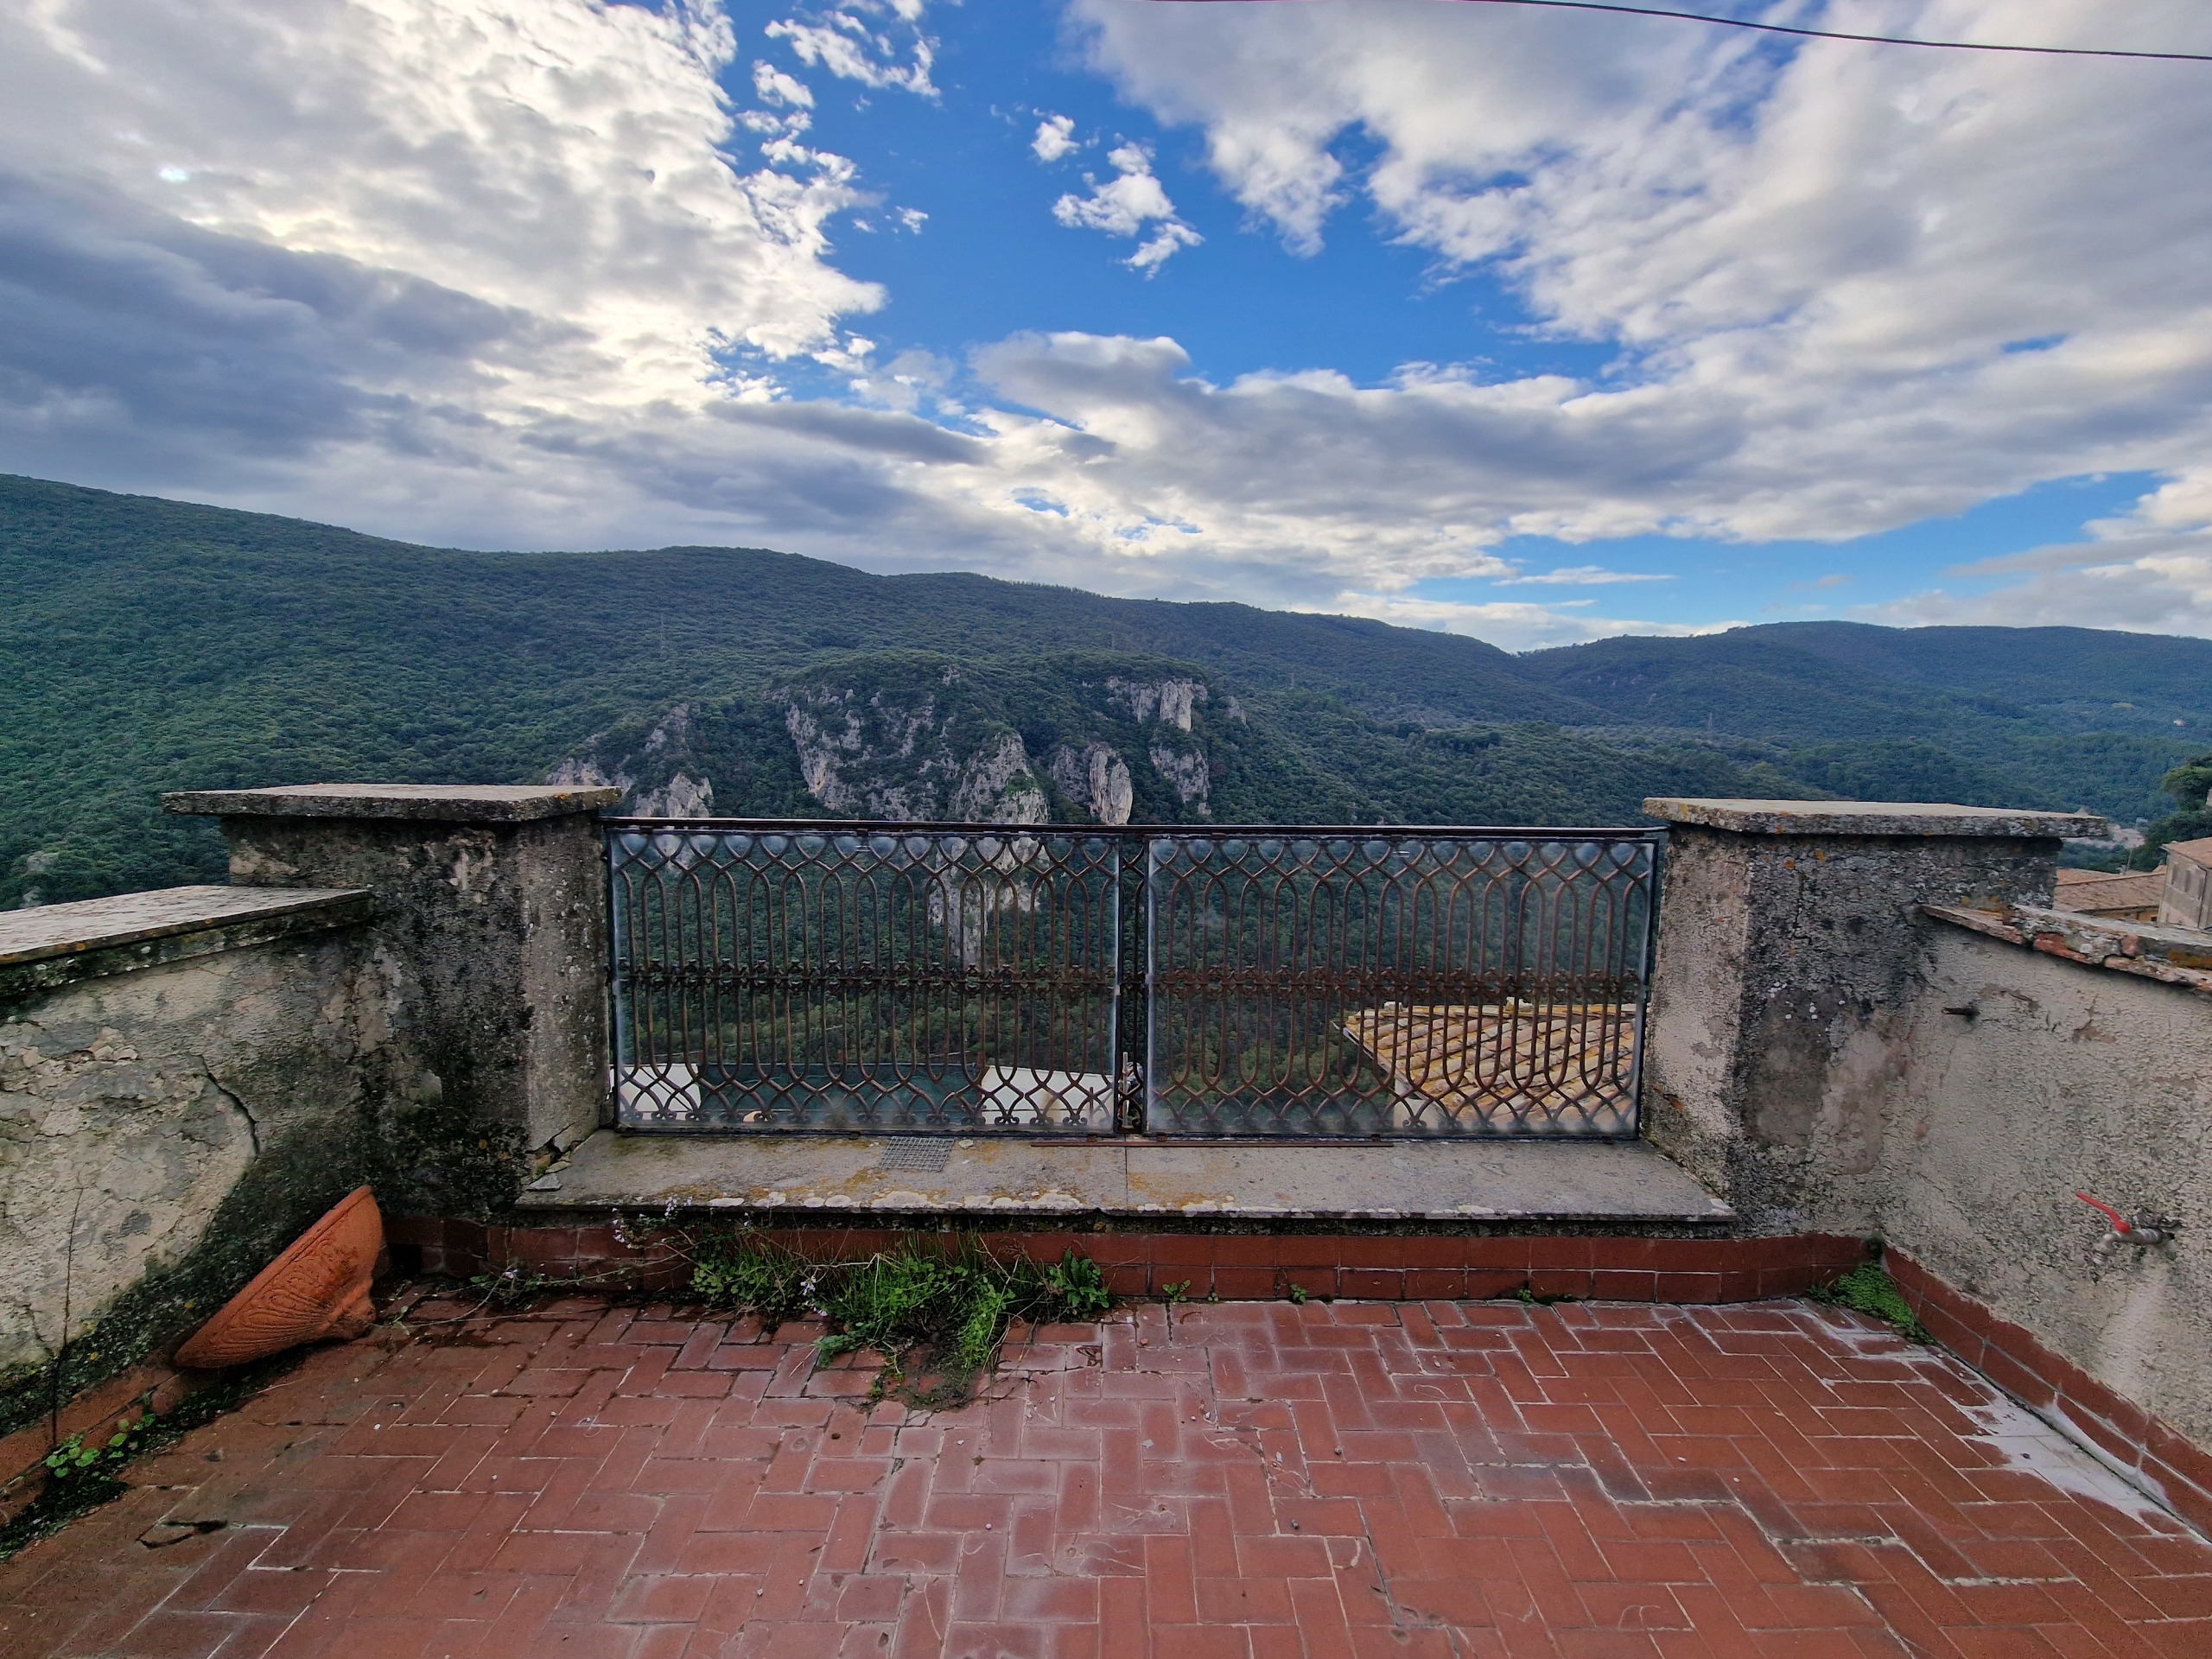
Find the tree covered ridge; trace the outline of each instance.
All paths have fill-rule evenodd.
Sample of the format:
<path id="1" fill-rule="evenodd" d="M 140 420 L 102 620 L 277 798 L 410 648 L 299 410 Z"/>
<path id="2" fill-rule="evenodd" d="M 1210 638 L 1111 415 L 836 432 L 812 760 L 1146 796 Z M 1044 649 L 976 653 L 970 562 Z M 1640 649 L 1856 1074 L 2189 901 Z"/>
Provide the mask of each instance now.
<path id="1" fill-rule="evenodd" d="M 953 669 L 978 733 L 1012 732 L 1050 815 L 1074 814 L 1086 745 L 1105 743 L 1127 764 L 1135 817 L 1194 817 L 1199 764 L 1213 819 L 1598 823 L 1632 821 L 1645 794 L 1853 795 L 2095 809 L 2145 819 L 2163 810 L 2158 781 L 2212 731 L 2212 643 L 2075 630 L 1894 629 L 1804 623 L 1688 639 L 1627 639 L 1515 657 L 1474 640 L 1352 619 L 1122 599 L 960 574 L 883 576 L 764 549 L 674 548 L 632 552 L 490 553 L 423 547 L 301 521 L 0 476 L 0 907 L 221 877 L 221 843 L 210 825 L 159 814 L 159 791 L 321 780 L 527 782 L 593 753 L 618 763 L 678 709 L 722 764 L 715 811 L 783 816 L 820 813 L 788 717 L 793 688 L 865 699 Z M 1163 768 L 1150 758 L 1159 718 L 1136 721 L 1102 687 L 1147 676 L 1190 678 L 1207 691 Z M 891 772 L 855 789 L 898 789 Z"/>

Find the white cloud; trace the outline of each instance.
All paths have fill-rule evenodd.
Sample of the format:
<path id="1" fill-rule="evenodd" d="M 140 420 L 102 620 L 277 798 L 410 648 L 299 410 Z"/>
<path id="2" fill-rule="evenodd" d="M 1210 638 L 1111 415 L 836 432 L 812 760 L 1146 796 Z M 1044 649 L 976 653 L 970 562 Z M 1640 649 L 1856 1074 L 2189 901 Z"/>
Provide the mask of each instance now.
<path id="1" fill-rule="evenodd" d="M 1090 195 L 1064 194 L 1055 203 L 1052 214 L 1061 225 L 1125 237 L 1141 236 L 1148 225 L 1154 232 L 1125 263 L 1150 275 L 1180 247 L 1198 245 L 1204 238 L 1180 219 L 1171 200 L 1151 169 L 1151 155 L 1140 145 L 1128 142 L 1109 151 L 1107 158 L 1116 172 L 1104 181 L 1086 173 Z"/>
<path id="2" fill-rule="evenodd" d="M 36 32 L 0 23 L 0 156 L 19 176 L 78 181 L 215 235 L 409 276 L 537 319 L 554 332 L 536 353 L 500 365 L 504 391 L 474 386 L 472 402 L 554 410 L 673 400 L 696 406 L 733 346 L 784 358 L 828 339 L 840 314 L 874 308 L 882 295 L 827 264 L 827 221 L 855 200 L 849 170 L 824 156 L 798 173 L 734 168 L 724 152 L 732 118 L 715 81 L 734 47 L 720 10 L 685 3 L 658 11 L 569 0 L 308 0 L 265 6 L 235 1 L 183 10 L 152 3 L 65 11 L 82 60 L 41 49 Z"/>
<path id="3" fill-rule="evenodd" d="M 1049 164 L 1057 162 L 1080 147 L 1073 136 L 1075 124 L 1072 118 L 1064 115 L 1048 115 L 1039 123 L 1031 144 L 1033 152 L 1039 161 Z"/>
<path id="4" fill-rule="evenodd" d="M 1368 386 L 1328 367 L 1210 382 L 1175 341 L 1071 333 L 999 341 L 963 367 L 912 354 L 882 365 L 851 328 L 885 296 L 836 269 L 831 232 L 865 197 L 851 162 L 807 144 L 804 83 L 771 63 L 758 108 L 733 110 L 717 85 L 738 60 L 729 25 L 705 0 L 647 7 L 567 0 L 58 0 L 0 16 L 0 467 L 342 520 L 389 534 L 483 546 L 747 541 L 884 566 L 979 569 L 1103 589 L 1345 609 L 1523 642 L 1645 627 L 1580 601 L 1453 605 L 1411 595 L 1423 580 L 1474 577 L 1550 590 L 1630 582 L 1602 560 L 1532 574 L 1497 553 L 1516 535 L 1849 537 L 2092 470 L 2146 470 L 2173 480 L 2088 542 L 1914 601 L 1912 614 L 2212 628 L 2212 175 L 2172 163 L 2212 148 L 2212 106 L 2194 69 L 1819 46 L 1782 59 L 1699 28 L 1439 5 L 1134 7 L 1078 1 L 1101 62 L 1130 98 L 1195 129 L 1223 185 L 1296 248 L 1316 246 L 1349 203 L 1457 271 L 1488 261 L 1551 328 L 1619 346 L 1625 371 L 1592 380 L 1414 366 Z M 935 92 L 918 3 L 794 12 L 769 50 L 861 86 Z M 2200 12 L 2147 0 L 2119 19 L 2089 0 L 1945 0 L 1910 13 L 1926 30 L 2192 43 Z M 1057 216 L 1136 243 L 1143 270 L 1195 239 L 1136 145 Z M 842 376 L 866 409 L 792 397 L 796 365 Z M 1874 0 L 1836 0 L 1821 15 L 1850 28 L 1891 18 Z"/>
<path id="5" fill-rule="evenodd" d="M 753 82 L 756 93 L 764 102 L 807 109 L 813 108 L 814 99 L 811 91 L 796 78 L 765 61 L 756 61 L 753 67 Z"/>
<path id="6" fill-rule="evenodd" d="M 1844 538 L 1967 507 L 2054 476 L 2123 466 L 2164 471 L 2189 464 L 2212 436 L 2212 317 L 2201 276 L 2212 256 L 2212 176 L 2170 163 L 2212 145 L 2212 101 L 2188 68 L 1809 43 L 1784 58 L 1741 35 L 1681 24 L 1436 5 L 1136 7 L 1077 0 L 1097 65 L 1161 118 L 1198 126 L 1222 183 L 1297 248 L 1316 245 L 1337 208 L 1357 194 L 1398 235 L 1455 269 L 1486 264 L 1519 285 L 1534 313 L 1562 333 L 1625 346 L 1629 372 L 1582 395 L 1577 407 L 1642 403 L 1651 417 L 1701 435 L 1643 479 L 1630 500 L 1605 490 L 1553 512 L 1558 533 L 1587 537 L 1675 525 L 1725 536 Z M 2147 0 L 2121 17 L 2094 0 L 1950 0 L 1904 10 L 1889 0 L 1835 0 L 1820 15 L 1836 28 L 2096 43 L 2211 45 L 2202 10 L 2183 0 Z M 1377 158 L 1355 176 L 1331 149 L 1352 135 Z"/>
<path id="7" fill-rule="evenodd" d="M 2142 499 L 2130 512 L 2088 525 L 2093 540 L 2052 545 L 1963 566 L 1951 575 L 1970 578 L 2024 576 L 2012 585 L 1960 594 L 1941 588 L 1859 611 L 1866 619 L 1908 625 L 1948 623 L 2109 627 L 2138 631 L 2212 635 L 2212 467 L 2190 469 Z"/>
<path id="8" fill-rule="evenodd" d="M 806 16 L 770 22 L 764 30 L 768 38 L 784 40 L 804 63 L 873 88 L 902 90 L 934 99 L 940 94 L 931 79 L 936 43 L 920 29 L 924 0 L 843 0 L 843 3 L 814 7 Z M 887 18 L 885 28 L 870 28 L 865 13 Z"/>
<path id="9" fill-rule="evenodd" d="M 1726 622 L 1691 626 L 1590 616 L 1560 607 L 1513 601 L 1471 603 L 1417 599 L 1406 596 L 1346 592 L 1327 605 L 1301 606 L 1297 608 L 1358 616 L 1395 625 L 1467 634 L 1513 651 L 1535 650 L 1632 633 L 1679 637 L 1722 632 L 1744 624 Z"/>
<path id="10" fill-rule="evenodd" d="M 1560 567 L 1542 573 L 1524 573 L 1500 579 L 1500 585 L 1546 585 L 1581 587 L 1670 581 L 1675 578 L 1669 573 L 1640 573 L 1615 571 L 1599 566 Z"/>

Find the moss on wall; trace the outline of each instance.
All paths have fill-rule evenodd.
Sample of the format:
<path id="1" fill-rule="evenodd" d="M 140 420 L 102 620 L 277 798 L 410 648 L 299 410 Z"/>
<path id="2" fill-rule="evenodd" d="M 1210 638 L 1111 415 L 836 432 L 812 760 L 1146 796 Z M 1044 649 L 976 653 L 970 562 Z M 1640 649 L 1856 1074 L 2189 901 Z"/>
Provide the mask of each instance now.
<path id="1" fill-rule="evenodd" d="M 84 1329 L 67 1332 L 57 1357 L 43 1363 L 15 1365 L 0 1381 L 0 1435 L 34 1423 L 54 1405 L 131 1368 L 174 1344 L 207 1319 L 283 1249 L 363 1179 L 364 1164 L 356 1139 L 348 1135 L 334 1146 L 327 1135 L 302 1133 L 263 1150 L 218 1205 L 194 1247 L 172 1264 L 155 1268 L 115 1299 Z"/>

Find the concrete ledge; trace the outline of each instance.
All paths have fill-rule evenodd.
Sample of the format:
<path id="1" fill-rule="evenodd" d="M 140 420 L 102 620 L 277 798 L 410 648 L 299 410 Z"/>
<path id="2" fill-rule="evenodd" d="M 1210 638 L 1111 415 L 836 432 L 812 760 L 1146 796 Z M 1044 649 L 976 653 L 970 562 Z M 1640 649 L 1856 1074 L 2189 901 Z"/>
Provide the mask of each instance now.
<path id="1" fill-rule="evenodd" d="M 0 912 L 0 997 L 47 990 L 81 980 L 125 972 L 365 921 L 372 903 L 365 892 L 347 889 L 257 888 L 202 885 L 151 891 L 80 902 Z"/>
<path id="2" fill-rule="evenodd" d="M 1977 807 L 1944 804 L 1651 798 L 1643 801 L 1643 812 L 1669 823 L 1722 830 L 1746 835 L 1981 837 L 1986 838 L 2064 838 L 2109 836 L 2110 825 L 2099 815 Z"/>
<path id="3" fill-rule="evenodd" d="M 317 784 L 248 790 L 168 792 L 162 797 L 163 810 L 183 815 L 316 817 L 379 818 L 445 823 L 518 823 L 601 810 L 620 800 L 620 791 L 609 787 L 429 785 L 377 784 Z"/>
<path id="4" fill-rule="evenodd" d="M 1963 906 L 1928 905 L 1922 908 L 1929 918 L 2015 945 L 2087 965 L 2155 980 L 2212 995 L 2212 937 L 2193 930 L 2120 921 L 2035 906 L 2013 906 L 2000 911 L 1983 911 Z"/>
<path id="5" fill-rule="evenodd" d="M 1466 1141 L 1301 1146 L 1039 1141 L 982 1138 L 918 1144 L 945 1154 L 941 1170 L 899 1166 L 916 1143 L 871 1137 L 634 1135 L 600 1130 L 520 1200 L 524 1210 L 668 1209 L 748 1212 L 836 1212 L 912 1217 L 921 1223 L 989 1217 L 1217 1219 L 1259 1223 L 1325 1221 L 1723 1224 L 1735 1211 L 1644 1142 Z"/>

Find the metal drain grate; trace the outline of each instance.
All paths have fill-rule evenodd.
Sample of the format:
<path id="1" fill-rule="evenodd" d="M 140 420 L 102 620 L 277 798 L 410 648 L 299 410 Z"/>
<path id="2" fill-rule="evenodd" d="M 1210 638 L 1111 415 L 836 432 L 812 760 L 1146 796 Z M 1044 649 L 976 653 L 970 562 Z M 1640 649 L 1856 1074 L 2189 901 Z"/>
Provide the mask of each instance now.
<path id="1" fill-rule="evenodd" d="M 879 1166 L 885 1169 L 928 1171 L 944 1171 L 948 1166 L 951 1147 L 950 1140 L 930 1137 L 895 1137 L 886 1140 Z"/>

